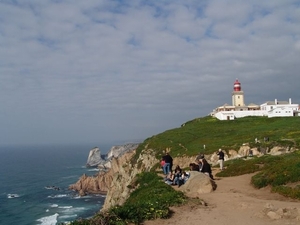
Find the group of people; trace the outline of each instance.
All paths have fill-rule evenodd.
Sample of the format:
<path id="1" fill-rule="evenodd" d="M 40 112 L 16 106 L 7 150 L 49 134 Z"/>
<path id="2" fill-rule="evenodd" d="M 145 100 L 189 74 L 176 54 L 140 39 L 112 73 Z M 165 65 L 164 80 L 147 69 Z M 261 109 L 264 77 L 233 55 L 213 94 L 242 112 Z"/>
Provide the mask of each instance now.
<path id="1" fill-rule="evenodd" d="M 161 164 L 162 169 L 164 174 L 166 175 L 165 178 L 165 182 L 170 185 L 176 185 L 180 186 L 185 183 L 188 179 L 190 175 L 189 173 L 183 170 L 178 166 L 177 165 L 173 173 L 173 170 L 172 172 L 173 161 L 172 157 L 167 152 L 166 155 L 162 157 Z M 203 154 L 201 154 L 196 158 L 195 163 L 190 163 L 189 167 L 191 171 L 198 171 L 203 173 L 210 177 L 212 179 L 214 179 L 212 173 L 211 165 L 208 163 Z M 224 152 L 220 148 L 216 154 L 218 155 L 219 159 L 220 166 L 220 170 L 224 170 Z"/>
<path id="2" fill-rule="evenodd" d="M 167 153 L 162 157 L 161 162 L 161 167 L 165 176 L 164 180 L 166 181 L 164 182 L 170 185 L 178 185 L 178 187 L 179 187 L 187 181 L 190 175 L 189 173 L 183 170 L 177 165 L 174 171 L 172 170 L 173 164 L 173 158 L 168 154 L 170 153 Z"/>
<path id="3" fill-rule="evenodd" d="M 190 175 L 189 173 L 181 169 L 180 166 L 177 165 L 174 171 L 170 171 L 168 175 L 164 178 L 165 182 L 166 183 L 170 185 L 177 185 L 179 187 L 185 183 L 189 179 Z"/>

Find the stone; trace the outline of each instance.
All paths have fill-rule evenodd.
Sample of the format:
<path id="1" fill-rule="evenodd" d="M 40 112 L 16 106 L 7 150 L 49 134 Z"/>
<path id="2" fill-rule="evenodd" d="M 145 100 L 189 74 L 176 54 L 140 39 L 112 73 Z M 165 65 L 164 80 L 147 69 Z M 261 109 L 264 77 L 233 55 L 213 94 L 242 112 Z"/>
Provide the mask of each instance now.
<path id="1" fill-rule="evenodd" d="M 190 171 L 190 177 L 187 181 L 186 183 L 179 187 L 179 190 L 183 192 L 189 197 L 198 197 L 200 193 L 201 194 L 206 193 L 210 193 L 214 190 L 216 189 L 216 185 L 214 181 L 212 180 L 206 175 L 200 172 L 194 171 Z"/>
<path id="2" fill-rule="evenodd" d="M 276 213 L 277 212 L 269 211 L 267 214 L 267 215 L 270 219 L 275 220 L 281 219 L 282 216 Z"/>

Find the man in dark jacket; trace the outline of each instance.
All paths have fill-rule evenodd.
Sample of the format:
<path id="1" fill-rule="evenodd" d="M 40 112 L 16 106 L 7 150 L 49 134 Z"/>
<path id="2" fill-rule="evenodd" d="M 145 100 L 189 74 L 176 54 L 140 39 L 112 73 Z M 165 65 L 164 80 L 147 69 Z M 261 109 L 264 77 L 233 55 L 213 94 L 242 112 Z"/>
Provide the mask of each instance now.
<path id="1" fill-rule="evenodd" d="M 220 150 L 219 148 L 219 152 L 218 150 L 217 154 L 219 157 L 220 169 L 223 170 L 224 168 L 224 153 L 221 148 Z"/>
<path id="2" fill-rule="evenodd" d="M 165 157 L 164 155 L 163 158 L 163 159 L 165 162 L 163 169 L 164 170 L 164 174 L 168 174 L 171 170 L 172 171 L 173 162 L 173 158 L 168 154 L 170 153 L 166 153 Z"/>

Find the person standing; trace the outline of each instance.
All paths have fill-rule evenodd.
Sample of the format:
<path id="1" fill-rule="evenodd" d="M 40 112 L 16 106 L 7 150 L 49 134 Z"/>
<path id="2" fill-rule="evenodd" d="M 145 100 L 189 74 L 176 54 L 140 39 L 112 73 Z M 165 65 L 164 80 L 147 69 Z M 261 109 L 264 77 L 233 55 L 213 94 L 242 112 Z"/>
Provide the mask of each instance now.
<path id="1" fill-rule="evenodd" d="M 167 155 L 163 156 L 163 160 L 165 161 L 164 167 L 163 165 L 164 174 L 167 174 L 165 175 L 169 174 L 170 171 L 171 173 L 173 164 L 173 158 L 168 154 L 170 153 L 166 153 L 166 154 Z"/>
<path id="2" fill-rule="evenodd" d="M 223 153 L 222 149 L 218 149 L 220 150 L 217 152 L 218 157 L 219 156 L 220 170 L 223 170 L 224 168 L 224 151 Z"/>

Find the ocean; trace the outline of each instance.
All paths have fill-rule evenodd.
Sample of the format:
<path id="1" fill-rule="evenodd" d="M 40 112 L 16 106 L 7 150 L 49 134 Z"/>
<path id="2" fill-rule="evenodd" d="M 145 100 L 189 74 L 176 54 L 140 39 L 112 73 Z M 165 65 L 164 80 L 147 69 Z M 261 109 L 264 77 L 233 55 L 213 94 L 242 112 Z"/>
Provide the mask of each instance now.
<path id="1" fill-rule="evenodd" d="M 92 216 L 101 209 L 105 199 L 104 195 L 92 195 L 80 197 L 75 192 L 68 189 L 69 185 L 75 183 L 82 174 L 93 175 L 98 172 L 96 168 L 85 168 L 89 152 L 94 146 L 52 146 L 30 146 L 0 147 L 0 225 L 12 224 L 29 225 L 54 225 L 63 222 L 73 221 L 79 218 L 88 218 Z M 98 146 L 103 154 L 107 153 L 112 145 L 105 145 L 104 147 Z"/>

